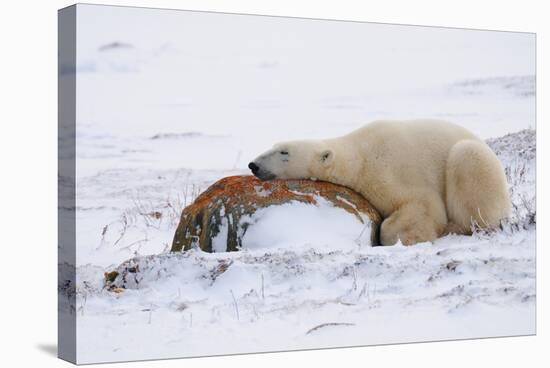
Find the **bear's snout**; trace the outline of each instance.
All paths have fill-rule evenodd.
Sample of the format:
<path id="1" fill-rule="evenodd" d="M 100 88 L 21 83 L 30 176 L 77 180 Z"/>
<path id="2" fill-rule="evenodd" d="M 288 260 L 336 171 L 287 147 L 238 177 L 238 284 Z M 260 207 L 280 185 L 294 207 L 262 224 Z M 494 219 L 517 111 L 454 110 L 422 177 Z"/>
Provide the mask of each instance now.
<path id="1" fill-rule="evenodd" d="M 260 179 L 262 181 L 275 179 L 275 175 L 269 171 L 263 168 L 262 168 L 254 162 L 250 162 L 248 166 L 248 168 L 252 171 L 253 175 Z"/>
<path id="2" fill-rule="evenodd" d="M 248 167 L 252 172 L 255 176 L 256 175 L 259 169 L 259 166 L 254 163 L 255 162 L 250 162 L 248 165 Z"/>

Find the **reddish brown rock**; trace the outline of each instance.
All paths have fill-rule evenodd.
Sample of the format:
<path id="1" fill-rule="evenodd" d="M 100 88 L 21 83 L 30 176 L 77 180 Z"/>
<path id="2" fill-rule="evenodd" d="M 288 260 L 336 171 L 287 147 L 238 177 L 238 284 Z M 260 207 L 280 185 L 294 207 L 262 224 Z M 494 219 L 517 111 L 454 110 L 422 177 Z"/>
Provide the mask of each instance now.
<path id="1" fill-rule="evenodd" d="M 241 224 L 241 217 L 251 215 L 260 208 L 287 203 L 293 201 L 316 204 L 315 196 L 319 196 L 354 215 L 362 222 L 365 215 L 372 223 L 371 240 L 373 244 L 377 243 L 377 235 L 381 219 L 380 215 L 364 197 L 349 188 L 326 182 L 307 180 L 281 180 L 261 181 L 253 176 L 232 176 L 221 179 L 206 190 L 190 205 L 184 209 L 173 240 L 171 251 L 178 251 L 187 250 L 197 246 L 204 251 L 212 252 L 212 240 L 219 232 L 224 216 L 228 227 L 227 251 L 237 251 L 241 246 L 242 237 L 246 231 L 246 223 Z"/>

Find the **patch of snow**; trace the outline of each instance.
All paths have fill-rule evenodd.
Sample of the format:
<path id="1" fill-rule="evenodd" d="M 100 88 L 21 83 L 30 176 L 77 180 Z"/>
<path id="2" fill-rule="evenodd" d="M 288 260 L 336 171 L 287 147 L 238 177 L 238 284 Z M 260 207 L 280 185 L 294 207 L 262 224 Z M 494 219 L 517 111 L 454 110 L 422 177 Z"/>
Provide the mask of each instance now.
<path id="1" fill-rule="evenodd" d="M 254 186 L 255 193 L 259 196 L 262 197 L 266 197 L 270 196 L 272 192 L 269 190 L 267 190 L 261 186 Z"/>
<path id="2" fill-rule="evenodd" d="M 309 197 L 314 196 L 310 193 L 306 193 L 295 190 L 293 190 L 289 189 L 289 193 L 290 192 L 297 195 L 302 196 L 311 196 Z"/>
<path id="3" fill-rule="evenodd" d="M 359 221 L 357 217 L 343 209 L 335 206 L 320 196 L 315 196 L 316 204 L 314 205 L 297 201 L 260 209 L 250 216 L 243 217 L 242 221 L 250 224 L 242 240 L 243 249 L 271 249 L 283 248 L 292 249 L 299 247 L 322 249 L 353 249 L 357 247 L 356 240 L 362 234 L 360 241 L 362 245 L 370 245 L 370 229 L 364 230 L 365 225 Z"/>
<path id="4" fill-rule="evenodd" d="M 337 195 L 336 198 L 340 201 L 346 204 L 352 208 L 356 210 L 358 210 L 357 209 L 356 205 L 345 198 L 341 196 Z"/>
<path id="5" fill-rule="evenodd" d="M 217 253 L 222 252 L 226 252 L 227 248 L 228 228 L 228 221 L 226 217 L 222 215 L 221 219 L 221 223 L 218 234 L 212 238 L 212 251 Z"/>

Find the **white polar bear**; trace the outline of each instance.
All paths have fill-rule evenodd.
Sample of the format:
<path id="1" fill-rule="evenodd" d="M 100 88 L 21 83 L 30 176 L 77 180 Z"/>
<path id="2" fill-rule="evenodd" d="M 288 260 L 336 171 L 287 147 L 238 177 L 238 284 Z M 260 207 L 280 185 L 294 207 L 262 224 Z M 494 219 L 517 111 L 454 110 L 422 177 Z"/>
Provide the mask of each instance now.
<path id="1" fill-rule="evenodd" d="M 262 180 L 312 178 L 335 183 L 351 188 L 363 195 L 380 213 L 384 219 L 380 231 L 380 242 L 384 245 L 394 244 L 399 240 L 406 245 L 433 240 L 448 233 L 471 234 L 473 225 L 489 229 L 497 227 L 501 220 L 509 216 L 511 205 L 505 173 L 499 160 L 486 144 L 466 129 L 448 122 L 433 120 L 416 120 L 412 121 L 375 121 L 344 136 L 329 139 L 293 141 L 280 143 L 248 164 L 253 174 Z"/>

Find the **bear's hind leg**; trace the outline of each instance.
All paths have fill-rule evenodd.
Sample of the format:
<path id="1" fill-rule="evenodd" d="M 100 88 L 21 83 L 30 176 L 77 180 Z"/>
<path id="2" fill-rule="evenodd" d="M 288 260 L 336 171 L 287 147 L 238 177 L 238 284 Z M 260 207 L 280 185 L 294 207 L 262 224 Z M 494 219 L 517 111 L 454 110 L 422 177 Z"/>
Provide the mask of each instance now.
<path id="1" fill-rule="evenodd" d="M 446 217 L 445 208 L 442 200 L 436 198 L 432 200 L 417 200 L 409 202 L 403 205 L 383 221 L 380 230 L 380 240 L 382 245 L 393 245 L 399 240 L 405 245 L 411 245 L 416 243 L 435 240 L 442 234 L 446 226 Z"/>
<path id="2" fill-rule="evenodd" d="M 464 140 L 455 144 L 451 149 L 447 163 L 446 178 L 446 201 L 448 220 L 453 226 L 446 231 L 467 234 L 471 233 L 472 225 L 483 228 L 495 228 L 501 220 L 509 215 L 511 205 L 505 173 L 500 161 L 490 148 L 481 141 L 471 140 Z"/>

